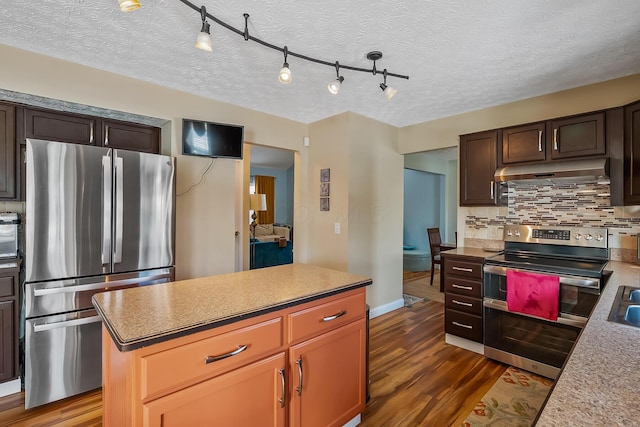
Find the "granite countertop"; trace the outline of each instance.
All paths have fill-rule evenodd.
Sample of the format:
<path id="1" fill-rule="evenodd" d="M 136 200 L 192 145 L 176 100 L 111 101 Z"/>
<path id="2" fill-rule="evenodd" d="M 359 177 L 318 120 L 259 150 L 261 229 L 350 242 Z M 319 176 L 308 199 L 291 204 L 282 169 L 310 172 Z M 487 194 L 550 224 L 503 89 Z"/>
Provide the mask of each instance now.
<path id="1" fill-rule="evenodd" d="M 626 426 L 637 425 L 640 421 L 640 408 L 637 397 L 638 383 L 640 379 L 640 328 L 613 323 L 607 320 L 619 286 L 633 286 L 640 287 L 640 266 L 633 264 L 611 260 L 605 269 L 614 271 L 601 296 L 587 324 L 579 338 L 535 426 Z"/>
<path id="2" fill-rule="evenodd" d="M 128 351 L 188 334 L 208 329 L 342 292 L 371 284 L 371 278 L 305 264 L 289 264 L 280 266 L 147 286 L 118 290 L 96 294 L 92 298 L 94 305 L 116 345 L 120 351 Z"/>
<path id="3" fill-rule="evenodd" d="M 453 255 L 474 257 L 485 258 L 493 256 L 501 252 L 501 250 L 485 249 L 480 248 L 464 247 L 457 247 L 457 248 L 441 252 L 441 256 Z"/>

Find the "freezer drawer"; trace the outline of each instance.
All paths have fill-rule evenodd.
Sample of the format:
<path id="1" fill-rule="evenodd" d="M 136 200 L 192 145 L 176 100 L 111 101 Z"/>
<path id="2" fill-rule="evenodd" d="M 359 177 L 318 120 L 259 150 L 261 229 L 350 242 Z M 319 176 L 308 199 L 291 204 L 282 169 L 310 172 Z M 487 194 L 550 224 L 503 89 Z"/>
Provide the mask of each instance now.
<path id="1" fill-rule="evenodd" d="M 103 276 L 32 283 L 26 283 L 24 295 L 25 301 L 25 317 L 28 318 L 93 308 L 91 298 L 95 293 L 140 286 L 169 282 L 174 280 L 174 267 Z"/>
<path id="2" fill-rule="evenodd" d="M 25 329 L 25 408 L 27 409 L 101 387 L 101 320 L 96 311 L 91 309 L 78 312 L 26 320 Z"/>

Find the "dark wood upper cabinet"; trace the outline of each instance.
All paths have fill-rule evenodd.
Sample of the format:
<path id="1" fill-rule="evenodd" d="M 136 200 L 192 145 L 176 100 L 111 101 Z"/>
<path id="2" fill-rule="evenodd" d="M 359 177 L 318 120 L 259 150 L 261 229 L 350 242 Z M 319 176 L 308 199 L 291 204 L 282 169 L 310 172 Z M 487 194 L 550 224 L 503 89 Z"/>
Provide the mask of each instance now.
<path id="1" fill-rule="evenodd" d="M 78 144 L 97 145 L 101 145 L 99 139 L 101 135 L 100 128 L 100 122 L 98 118 L 67 113 L 26 108 L 25 111 L 25 137 L 30 138 Z"/>
<path id="2" fill-rule="evenodd" d="M 11 200 L 17 198 L 16 183 L 16 165 L 17 161 L 16 156 L 15 116 L 15 106 L 6 104 L 0 104 L 0 199 Z"/>
<path id="3" fill-rule="evenodd" d="M 142 125 L 123 122 L 110 120 L 103 120 L 104 140 L 104 146 L 113 148 L 152 153 L 160 153 L 160 129 L 156 127 Z"/>
<path id="4" fill-rule="evenodd" d="M 486 206 L 497 205 L 499 198 L 497 192 L 498 188 L 494 180 L 494 176 L 497 166 L 497 144 L 499 131 L 489 131 L 460 136 L 460 206 Z"/>
<path id="5" fill-rule="evenodd" d="M 502 130 L 502 163 L 506 164 L 545 160 L 546 151 L 545 132 L 545 123 L 541 122 L 520 126 L 508 128 Z"/>
<path id="6" fill-rule="evenodd" d="M 578 157 L 604 155 L 606 154 L 605 134 L 605 112 L 599 112 L 591 114 L 551 120 L 547 122 L 547 132 L 551 145 L 550 149 L 551 159 L 564 159 Z"/>
<path id="7" fill-rule="evenodd" d="M 624 156 L 624 164 L 623 168 L 624 178 L 624 194 L 623 201 L 625 205 L 640 205 L 640 101 L 625 107 Z"/>

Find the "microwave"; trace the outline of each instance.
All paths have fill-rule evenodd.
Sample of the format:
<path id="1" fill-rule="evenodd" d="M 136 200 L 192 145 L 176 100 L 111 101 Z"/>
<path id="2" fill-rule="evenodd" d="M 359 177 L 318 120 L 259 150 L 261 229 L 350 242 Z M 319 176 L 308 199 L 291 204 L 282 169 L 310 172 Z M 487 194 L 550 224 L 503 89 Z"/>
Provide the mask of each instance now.
<path id="1" fill-rule="evenodd" d="M 18 256 L 18 225 L 20 221 L 17 213 L 0 213 L 0 259 L 15 258 Z"/>

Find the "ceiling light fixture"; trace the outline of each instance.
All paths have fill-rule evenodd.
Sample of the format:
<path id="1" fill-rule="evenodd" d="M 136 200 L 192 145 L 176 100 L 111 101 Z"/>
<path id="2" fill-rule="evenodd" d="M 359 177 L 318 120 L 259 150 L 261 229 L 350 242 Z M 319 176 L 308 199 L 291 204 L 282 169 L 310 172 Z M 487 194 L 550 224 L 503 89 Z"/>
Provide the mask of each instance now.
<path id="1" fill-rule="evenodd" d="M 284 56 L 284 62 L 282 67 L 279 73 L 279 75 L 278 79 L 280 83 L 285 84 L 290 84 L 292 80 L 292 77 L 288 62 L 287 63 L 288 49 L 285 45 L 283 50 Z"/>
<path id="2" fill-rule="evenodd" d="M 206 20 L 207 15 L 205 6 L 201 6 L 200 10 L 202 22 L 202 27 L 200 32 L 197 36 L 195 47 L 208 52 L 212 52 L 212 43 L 210 35 L 210 24 Z"/>
<path id="3" fill-rule="evenodd" d="M 382 56 L 382 53 L 378 51 L 369 52 L 366 56 L 367 59 L 374 61 L 373 68 L 369 69 L 365 68 L 346 65 L 339 65 L 337 61 L 333 62 L 322 60 L 294 52 L 288 50 L 287 46 L 281 47 L 252 36 L 248 32 L 248 22 L 249 14 L 244 13 L 245 24 L 244 31 L 234 27 L 206 12 L 205 6 L 199 7 L 187 0 L 178 0 L 196 12 L 200 12 L 202 20 L 202 29 L 198 36 L 196 47 L 208 51 L 212 51 L 212 47 L 210 35 L 210 26 L 206 19 L 207 18 L 221 26 L 243 37 L 245 41 L 252 41 L 271 49 L 283 52 L 285 60 L 279 75 L 279 81 L 284 84 L 289 84 L 291 81 L 291 73 L 287 61 L 289 55 L 311 62 L 336 68 L 338 72 L 338 76 L 337 80 L 330 83 L 329 90 L 334 93 L 332 89 L 338 87 L 337 92 L 344 79 L 339 73 L 339 68 L 355 71 L 377 74 L 375 61 L 379 60 Z M 395 95 L 396 90 L 386 85 L 386 77 L 394 77 L 408 80 L 410 76 L 388 72 L 385 68 L 384 73 L 384 82 L 380 86 L 389 100 Z M 121 10 L 126 11 L 134 10 L 141 6 L 137 0 L 118 0 L 121 6 Z M 132 4 L 126 8 L 122 6 L 123 3 Z"/>
<path id="4" fill-rule="evenodd" d="M 387 70 L 385 69 L 383 70 L 384 82 L 380 84 L 380 87 L 383 91 L 388 100 L 390 100 L 393 98 L 397 91 L 393 87 L 389 86 L 386 85 Z"/>
<path id="5" fill-rule="evenodd" d="M 339 91 L 341 87 L 342 82 L 344 81 L 344 77 L 340 76 L 339 73 L 339 68 L 340 66 L 338 61 L 337 60 L 335 64 L 337 79 L 332 81 L 328 83 L 328 89 L 330 93 L 336 95 Z"/>
<path id="6" fill-rule="evenodd" d="M 118 0 L 119 2 L 120 10 L 124 12 L 129 12 L 137 10 L 141 6 L 138 0 Z"/>

